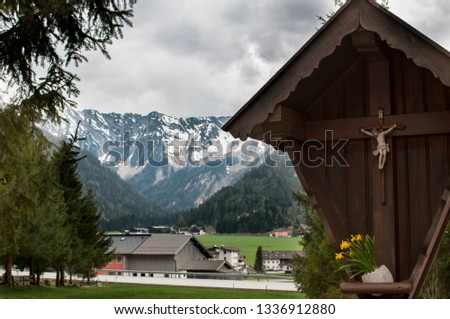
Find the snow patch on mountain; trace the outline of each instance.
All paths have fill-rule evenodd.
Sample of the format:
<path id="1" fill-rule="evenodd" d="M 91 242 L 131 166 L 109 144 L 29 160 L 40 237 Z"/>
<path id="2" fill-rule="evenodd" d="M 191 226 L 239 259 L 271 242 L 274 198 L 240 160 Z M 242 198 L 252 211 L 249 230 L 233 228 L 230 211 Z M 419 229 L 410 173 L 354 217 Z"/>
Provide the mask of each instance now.
<path id="1" fill-rule="evenodd" d="M 78 136 L 86 138 L 78 143 L 80 148 L 95 155 L 103 166 L 110 167 L 124 180 L 131 185 L 142 195 L 164 208 L 179 210 L 197 206 L 223 187 L 233 184 L 245 172 L 262 161 L 266 153 L 273 151 L 270 147 L 263 143 L 250 139 L 244 142 L 236 139 L 220 128 L 230 117 L 174 117 L 155 112 L 144 115 L 129 113 L 124 114 L 112 113 L 103 113 L 93 110 L 79 110 L 69 109 L 63 114 L 66 120 L 59 125 L 45 123 L 43 127 L 48 133 L 60 139 L 75 133 L 79 122 Z"/>

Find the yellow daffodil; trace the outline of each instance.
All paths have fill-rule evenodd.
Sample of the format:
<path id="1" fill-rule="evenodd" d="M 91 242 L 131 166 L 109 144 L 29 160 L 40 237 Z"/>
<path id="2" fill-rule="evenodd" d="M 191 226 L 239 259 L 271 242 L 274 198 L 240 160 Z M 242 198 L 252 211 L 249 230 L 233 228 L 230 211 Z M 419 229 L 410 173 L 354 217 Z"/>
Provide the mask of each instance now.
<path id="1" fill-rule="evenodd" d="M 344 270 L 349 271 L 353 274 L 352 277 L 363 274 L 372 272 L 378 267 L 375 258 L 375 237 L 367 235 L 363 235 L 359 234 L 355 235 L 351 234 L 349 239 L 342 240 L 340 244 L 340 252 L 335 254 L 335 259 L 338 261 L 344 261 L 338 270 Z"/>
<path id="2" fill-rule="evenodd" d="M 336 257 L 335 255 L 336 260 L 340 260 L 344 259 L 344 255 L 341 253 L 336 253 Z"/>
<path id="3" fill-rule="evenodd" d="M 350 248 L 350 246 L 351 246 L 349 242 L 347 241 L 342 240 L 341 244 L 340 245 L 340 249 L 343 250 Z"/>

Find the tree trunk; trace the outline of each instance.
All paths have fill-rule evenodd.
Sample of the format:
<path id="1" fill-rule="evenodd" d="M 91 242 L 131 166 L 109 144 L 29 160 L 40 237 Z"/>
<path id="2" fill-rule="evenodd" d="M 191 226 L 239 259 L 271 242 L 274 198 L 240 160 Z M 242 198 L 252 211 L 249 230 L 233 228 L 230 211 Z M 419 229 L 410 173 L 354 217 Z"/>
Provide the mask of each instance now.
<path id="1" fill-rule="evenodd" d="M 35 285 L 38 286 L 40 285 L 40 276 L 42 275 L 43 271 L 42 271 L 40 266 L 40 262 L 35 260 L 34 263 L 34 267 L 35 281 Z"/>
<path id="2" fill-rule="evenodd" d="M 73 274 L 71 269 L 69 272 L 69 281 L 70 285 L 73 285 Z"/>
<path id="3" fill-rule="evenodd" d="M 40 280 L 41 274 L 38 272 L 36 275 L 36 280 L 35 285 L 38 286 L 40 285 Z"/>
<path id="4" fill-rule="evenodd" d="M 56 287 L 59 287 L 59 276 L 60 278 L 59 268 L 57 268 L 56 271 L 56 284 L 55 282 Z"/>
<path id="5" fill-rule="evenodd" d="M 60 287 L 64 287 L 65 283 L 65 277 L 64 268 L 62 265 L 60 268 L 60 272 L 59 285 Z"/>
<path id="6" fill-rule="evenodd" d="M 13 268 L 13 259 L 11 255 L 7 255 L 6 257 L 5 272 L 4 284 L 11 286 L 13 285 L 12 266 Z"/>
<path id="7" fill-rule="evenodd" d="M 30 285 L 35 285 L 34 274 L 34 258 L 32 257 L 30 257 L 29 266 L 29 281 Z"/>

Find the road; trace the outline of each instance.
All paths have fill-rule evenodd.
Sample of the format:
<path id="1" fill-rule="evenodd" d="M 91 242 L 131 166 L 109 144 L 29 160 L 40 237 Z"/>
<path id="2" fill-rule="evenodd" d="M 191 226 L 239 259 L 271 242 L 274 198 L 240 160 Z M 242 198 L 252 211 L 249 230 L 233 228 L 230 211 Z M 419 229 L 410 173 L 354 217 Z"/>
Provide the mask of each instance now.
<path id="1" fill-rule="evenodd" d="M 92 280 L 109 283 L 131 283 L 138 284 L 161 285 L 196 287 L 221 288 L 235 289 L 258 290 L 290 291 L 297 291 L 295 284 L 291 281 L 285 281 L 263 280 L 257 281 L 256 279 L 250 280 L 226 280 L 204 279 L 173 278 L 155 277 L 114 276 L 103 275 L 99 275 Z M 51 279 L 55 279 L 55 273 L 44 273 L 42 278 Z M 14 271 L 13 275 L 20 276 L 27 276 L 29 272 Z"/>
<path id="2" fill-rule="evenodd" d="M 296 285 L 292 282 L 284 281 L 267 281 L 245 280 L 225 280 L 203 279 L 172 278 L 129 277 L 125 276 L 98 276 L 98 280 L 103 282 L 134 283 L 145 284 L 178 286 L 220 288 L 222 288 L 256 290 L 265 290 L 288 291 L 297 291 Z"/>

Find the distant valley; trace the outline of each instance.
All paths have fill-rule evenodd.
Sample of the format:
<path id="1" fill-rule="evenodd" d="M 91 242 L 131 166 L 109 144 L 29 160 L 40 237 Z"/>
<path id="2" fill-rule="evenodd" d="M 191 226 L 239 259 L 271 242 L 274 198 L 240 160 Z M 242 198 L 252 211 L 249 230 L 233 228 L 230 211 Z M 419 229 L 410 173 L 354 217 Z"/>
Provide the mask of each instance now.
<path id="1" fill-rule="evenodd" d="M 108 230 L 150 225 L 188 223 L 216 226 L 223 224 L 216 221 L 231 219 L 244 221 L 250 212 L 248 198 L 240 197 L 241 204 L 233 203 L 233 212 L 225 213 L 221 210 L 211 210 L 212 218 L 195 219 L 197 209 L 204 210 L 211 198 L 215 196 L 216 205 L 223 205 L 223 197 L 217 204 L 217 196 L 228 196 L 230 201 L 238 200 L 232 195 L 234 186 L 245 174 L 247 181 L 253 170 L 259 171 L 281 184 L 266 188 L 247 182 L 247 191 L 252 193 L 255 210 L 260 210 L 265 220 L 275 215 L 273 210 L 278 210 L 277 219 L 270 222 L 270 226 L 254 228 L 263 229 L 287 224 L 279 222 L 281 215 L 292 215 L 294 208 L 288 186 L 298 190 L 300 186 L 297 179 L 289 178 L 294 175 L 294 169 L 284 165 L 285 157 L 280 158 L 272 148 L 263 143 L 251 140 L 243 142 L 235 139 L 228 133 L 221 130 L 221 126 L 227 121 L 229 117 L 200 117 L 178 118 L 154 112 L 147 115 L 110 113 L 106 114 L 91 110 L 67 110 L 65 114 L 66 121 L 62 125 L 46 124 L 43 129 L 54 141 L 74 133 L 79 121 L 79 136 L 86 138 L 79 142 L 80 151 L 88 156 L 79 164 L 79 174 L 85 185 L 93 189 L 96 195 L 103 218 L 103 227 Z M 263 163 L 267 156 L 275 157 L 279 162 L 276 168 L 268 167 Z M 267 205 L 269 190 L 275 198 L 271 205 Z M 231 227 L 228 232 L 244 231 L 245 227 Z M 275 195 L 274 187 L 277 191 L 288 192 L 287 196 Z M 237 193 L 242 193 L 242 186 L 235 189 Z"/>

